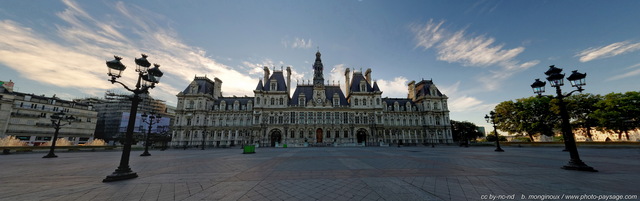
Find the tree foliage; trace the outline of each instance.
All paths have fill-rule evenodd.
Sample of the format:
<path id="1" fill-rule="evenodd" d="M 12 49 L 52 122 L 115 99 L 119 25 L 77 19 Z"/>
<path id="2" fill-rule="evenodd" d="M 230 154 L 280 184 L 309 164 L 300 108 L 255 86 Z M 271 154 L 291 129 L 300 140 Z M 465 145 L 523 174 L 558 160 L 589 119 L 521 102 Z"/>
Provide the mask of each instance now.
<path id="1" fill-rule="evenodd" d="M 533 135 L 542 134 L 550 136 L 553 135 L 553 129 L 558 127 L 559 120 L 559 116 L 551 111 L 551 98 L 544 96 L 534 96 L 532 97 L 518 99 L 515 101 L 506 101 L 499 104 L 495 107 L 495 112 L 501 116 L 500 118 L 496 119 L 497 127 L 501 130 L 511 133 L 519 133 L 528 135 L 531 141 L 533 141 Z"/>
<path id="2" fill-rule="evenodd" d="M 597 109 L 590 115 L 597 120 L 599 125 L 598 127 L 602 130 L 607 130 L 619 133 L 619 139 L 622 139 L 622 133 L 626 134 L 626 139 L 629 139 L 628 131 L 633 130 L 639 127 L 640 113 L 640 92 L 631 91 L 624 93 L 612 93 L 605 95 L 603 99 L 596 104 Z"/>
<path id="3" fill-rule="evenodd" d="M 461 121 L 463 122 L 452 120 L 451 119 L 452 132 L 452 136 L 454 141 L 467 141 L 471 139 L 476 139 L 476 138 L 484 136 L 484 133 L 478 131 L 478 126 L 473 123 L 466 121 Z"/>
<path id="4" fill-rule="evenodd" d="M 580 128 L 584 129 L 587 136 L 590 140 L 592 137 L 590 131 L 592 127 L 596 127 L 599 125 L 597 119 L 592 115 L 599 107 L 597 106 L 598 102 L 602 101 L 603 99 L 602 95 L 596 95 L 587 93 L 583 94 L 575 94 L 563 99 L 567 105 L 567 109 L 571 120 L 572 127 L 576 128 Z M 552 109 L 554 112 L 559 114 L 559 109 L 556 104 L 552 105 Z"/>
<path id="5" fill-rule="evenodd" d="M 564 99 L 571 121 L 572 127 L 585 129 L 588 138 L 592 137 L 590 133 L 590 128 L 596 127 L 602 131 L 608 131 L 620 134 L 617 139 L 621 140 L 624 133 L 629 140 L 628 132 L 632 130 L 640 128 L 640 92 L 631 91 L 624 93 L 611 93 L 604 96 L 589 94 L 574 94 L 565 98 Z M 558 99 L 546 96 L 533 96 L 535 97 L 522 98 L 515 101 L 505 101 L 498 104 L 495 108 L 495 112 L 502 117 L 496 120 L 498 129 L 514 134 L 521 134 L 528 135 L 531 141 L 533 141 L 533 136 L 540 134 L 551 136 L 554 132 L 554 130 L 560 128 L 561 120 L 559 114 L 559 110 Z"/>

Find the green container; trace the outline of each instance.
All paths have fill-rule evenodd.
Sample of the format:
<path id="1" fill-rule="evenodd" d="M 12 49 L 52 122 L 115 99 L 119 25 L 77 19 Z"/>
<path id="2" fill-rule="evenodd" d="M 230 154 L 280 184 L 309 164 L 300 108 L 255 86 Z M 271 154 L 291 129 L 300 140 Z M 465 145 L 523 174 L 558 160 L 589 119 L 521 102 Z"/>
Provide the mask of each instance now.
<path id="1" fill-rule="evenodd" d="M 283 144 L 283 148 L 287 148 L 287 144 Z"/>
<path id="2" fill-rule="evenodd" d="M 243 148 L 243 154 L 251 154 L 255 153 L 255 145 L 245 145 Z"/>

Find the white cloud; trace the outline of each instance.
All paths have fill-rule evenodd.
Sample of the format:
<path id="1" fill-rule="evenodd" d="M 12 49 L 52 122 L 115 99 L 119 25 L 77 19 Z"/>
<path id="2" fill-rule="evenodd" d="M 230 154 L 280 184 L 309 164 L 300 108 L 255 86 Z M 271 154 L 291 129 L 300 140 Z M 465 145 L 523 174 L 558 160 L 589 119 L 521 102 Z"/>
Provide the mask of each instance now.
<path id="1" fill-rule="evenodd" d="M 381 91 L 383 91 L 383 96 L 388 97 L 392 97 L 396 98 L 403 97 L 407 97 L 408 95 L 408 85 L 407 87 L 408 80 L 407 78 L 400 76 L 401 77 L 396 77 L 389 81 L 381 79 L 376 81 Z"/>
<path id="2" fill-rule="evenodd" d="M 113 60 L 112 53 L 123 57 L 123 63 L 130 68 L 123 73 L 121 81 L 130 85 L 135 84 L 136 75 L 133 71 L 133 57 L 139 57 L 139 53 L 148 53 L 150 62 L 162 64 L 161 70 L 165 73 L 159 85 L 150 92 L 152 96 L 165 100 L 170 104 L 175 103 L 175 95 L 193 79 L 194 75 L 204 75 L 224 78 L 222 87 L 224 95 L 241 95 L 250 94 L 257 83 L 256 79 L 207 57 L 206 52 L 200 48 L 187 45 L 168 27 L 159 26 L 157 21 L 164 18 L 140 7 L 128 5 L 122 2 L 116 3 L 115 8 L 116 15 L 92 16 L 73 1 L 62 1 L 68 8 L 57 14 L 66 24 L 56 24 L 56 34 L 44 36 L 39 34 L 41 30 L 37 31 L 10 20 L 0 21 L 0 35 L 4 36 L 0 43 L 0 62 L 18 72 L 23 76 L 38 82 L 63 87 L 72 87 L 85 92 L 103 91 L 109 89 L 122 90 L 121 86 L 111 84 L 107 81 L 105 60 Z"/>
<path id="3" fill-rule="evenodd" d="M 411 28 L 415 35 L 416 47 L 421 47 L 425 49 L 435 49 L 437 54 L 437 59 L 451 63 L 459 63 L 464 66 L 479 67 L 497 66 L 501 68 L 500 70 L 490 71 L 488 75 L 479 76 L 479 81 L 483 83 L 486 90 L 492 90 L 496 89 L 499 83 L 515 74 L 538 64 L 539 60 L 534 60 L 522 63 L 515 58 L 524 51 L 525 47 L 518 47 L 510 49 L 505 49 L 503 44 L 495 44 L 496 39 L 484 36 L 470 36 L 463 30 L 452 32 L 443 27 L 444 21 L 436 22 L 432 19 L 423 25 L 413 24 Z"/>
<path id="4" fill-rule="evenodd" d="M 313 47 L 313 43 L 311 39 L 305 40 L 306 39 L 295 37 L 292 41 L 287 39 L 283 39 L 282 42 L 285 47 L 286 48 L 290 47 L 294 49 L 297 48 L 304 49 L 308 49 Z"/>
<path id="5" fill-rule="evenodd" d="M 470 96 L 464 92 L 459 91 L 460 80 L 454 84 L 450 86 L 439 87 L 440 91 L 442 92 L 450 98 L 449 102 L 449 110 L 452 112 L 460 112 L 481 111 L 487 111 L 492 110 L 495 106 L 495 104 L 487 104 L 477 98 Z"/>
<path id="6" fill-rule="evenodd" d="M 579 57 L 579 61 L 583 62 L 587 62 L 592 60 L 611 57 L 635 51 L 640 49 L 640 43 L 631 43 L 628 41 L 621 41 L 623 42 L 618 42 L 608 45 L 600 47 L 595 47 L 589 48 L 579 52 L 574 56 Z"/>

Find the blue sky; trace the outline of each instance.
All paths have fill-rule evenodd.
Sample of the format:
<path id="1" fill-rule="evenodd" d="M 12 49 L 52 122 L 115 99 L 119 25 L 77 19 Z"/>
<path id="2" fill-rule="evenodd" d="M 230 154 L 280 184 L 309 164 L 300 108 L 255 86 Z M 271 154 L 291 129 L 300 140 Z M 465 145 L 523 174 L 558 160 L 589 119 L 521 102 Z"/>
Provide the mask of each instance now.
<path id="1" fill-rule="evenodd" d="M 543 78 L 548 66 L 554 64 L 569 73 L 572 69 L 588 73 L 586 92 L 600 94 L 614 92 L 637 91 L 640 84 L 640 48 L 639 1 L 403 1 L 371 0 L 349 1 L 260 1 L 256 0 L 222 1 L 187 0 L 183 1 L 67 1 L 3 1 L 0 14 L 0 80 L 13 80 L 17 91 L 71 99 L 103 95 L 106 90 L 124 91 L 120 86 L 109 84 L 104 61 L 113 59 L 114 54 L 124 57 L 123 62 L 129 67 L 121 80 L 132 85 L 135 77 L 133 58 L 147 52 L 150 62 L 158 63 L 165 74 L 158 86 L 150 94 L 175 106 L 177 92 L 185 88 L 195 75 L 221 78 L 223 95 L 253 96 L 252 92 L 262 75 L 262 66 L 276 67 L 291 66 L 294 72 L 294 83 L 312 79 L 312 63 L 318 48 L 322 54 L 326 79 L 344 84 L 344 69 L 372 69 L 372 76 L 379 84 L 384 97 L 407 97 L 406 84 L 412 80 L 431 79 L 448 96 L 452 119 L 473 122 L 481 126 L 488 126 L 483 118 L 497 103 L 534 95 L 529 85 L 537 78 Z"/>

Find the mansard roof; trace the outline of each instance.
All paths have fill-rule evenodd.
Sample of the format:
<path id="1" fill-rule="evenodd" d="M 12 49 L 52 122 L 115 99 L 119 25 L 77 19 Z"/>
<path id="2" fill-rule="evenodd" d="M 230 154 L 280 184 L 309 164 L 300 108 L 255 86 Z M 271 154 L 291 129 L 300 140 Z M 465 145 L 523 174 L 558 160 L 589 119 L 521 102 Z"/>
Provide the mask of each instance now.
<path id="1" fill-rule="evenodd" d="M 221 97 L 214 101 L 214 105 L 219 106 L 222 101 L 224 101 L 226 106 L 224 109 L 228 110 L 233 109 L 233 103 L 234 105 L 235 101 L 238 101 L 240 105 L 247 105 L 249 101 L 253 101 L 254 97 Z"/>
<path id="2" fill-rule="evenodd" d="M 259 82 L 255 90 L 263 90 L 263 85 L 262 80 L 259 80 Z"/>
<path id="3" fill-rule="evenodd" d="M 299 98 L 303 93 L 306 100 L 311 100 L 311 99 L 313 96 L 313 86 L 307 85 L 301 86 L 303 85 L 298 85 L 295 90 L 293 94 L 292 98 L 290 102 L 290 105 L 300 105 L 299 100 Z"/>
<path id="4" fill-rule="evenodd" d="M 292 98 L 290 102 L 290 105 L 300 105 L 299 100 L 299 98 L 303 93 L 306 100 L 307 101 L 308 101 L 312 100 L 313 96 L 313 89 L 314 87 L 310 85 L 299 85 L 294 92 Z M 334 93 L 337 93 L 340 100 L 340 105 L 348 105 L 347 101 L 344 94 L 340 88 L 339 86 L 329 86 L 325 85 L 325 98 L 329 101 L 333 101 L 333 97 Z"/>
<path id="5" fill-rule="evenodd" d="M 373 90 L 375 92 L 380 92 L 381 91 L 378 86 L 376 81 L 375 83 L 374 81 Z"/>
<path id="6" fill-rule="evenodd" d="M 277 89 L 274 91 L 286 91 L 286 84 L 283 72 L 281 71 L 275 71 L 266 82 L 261 84 L 261 79 L 256 89 L 256 90 L 271 91 L 270 84 L 274 79 L 277 84 Z M 258 88 L 262 87 L 261 88 L 261 89 Z"/>
<path id="7" fill-rule="evenodd" d="M 201 93 L 214 95 L 214 88 L 216 83 L 208 78 L 206 77 L 195 77 L 191 84 L 190 84 L 184 89 L 182 93 L 185 94 L 193 94 L 191 88 L 194 83 L 196 87 L 197 85 L 197 90 L 195 94 Z"/>
<path id="8" fill-rule="evenodd" d="M 431 86 L 435 86 L 432 80 L 422 80 L 416 84 L 416 97 L 425 96 L 423 95 L 439 96 L 443 96 L 443 95 L 436 86 L 435 94 L 431 94 L 431 89 L 430 91 Z"/>
<path id="9" fill-rule="evenodd" d="M 391 106 L 389 110 L 392 111 L 396 111 L 396 109 L 397 108 L 393 107 L 395 102 L 398 102 L 399 107 L 400 105 L 399 111 L 404 111 L 407 109 L 403 107 L 406 106 L 407 103 L 411 104 L 412 107 L 416 107 L 416 104 L 411 99 L 401 98 L 385 98 L 381 99 L 386 103 L 387 107 Z"/>
<path id="10" fill-rule="evenodd" d="M 340 105 L 349 105 L 343 92 L 339 86 L 325 86 L 325 91 L 327 100 L 332 101 L 333 101 L 333 97 L 334 93 L 337 93 L 340 100 Z"/>
<path id="11" fill-rule="evenodd" d="M 365 77 L 364 76 L 361 72 L 354 72 L 353 75 L 351 82 L 349 89 L 350 88 L 349 92 L 372 92 L 374 91 L 369 82 L 367 82 Z M 364 80 L 365 82 L 366 87 L 365 91 L 361 91 L 360 86 L 360 82 Z"/>

